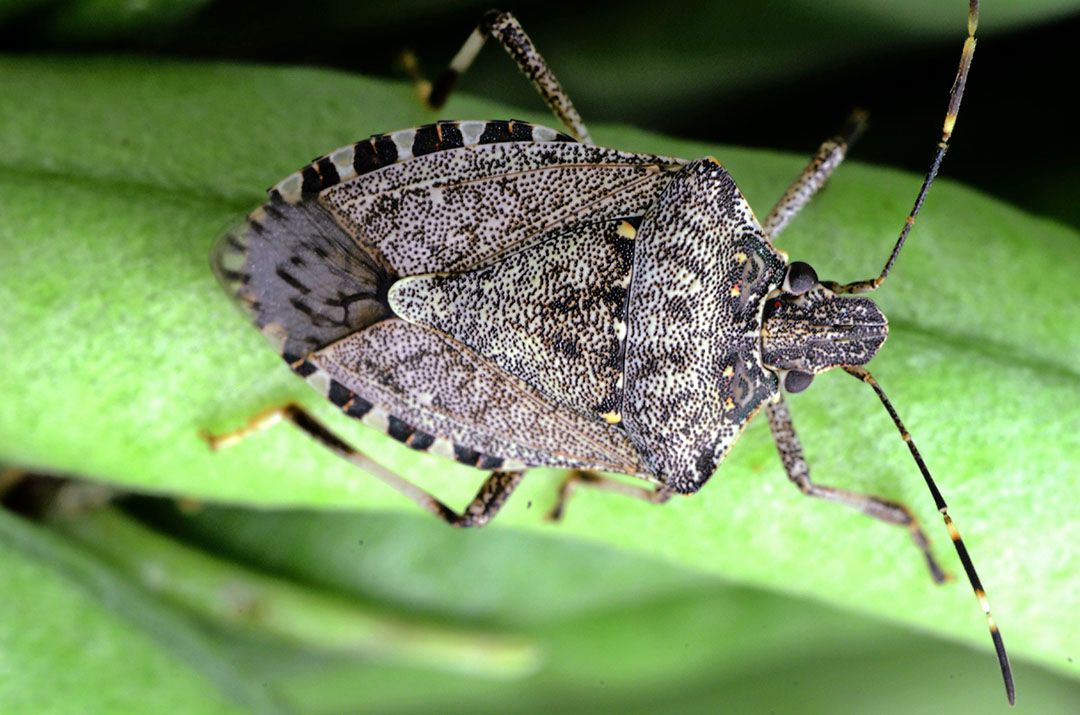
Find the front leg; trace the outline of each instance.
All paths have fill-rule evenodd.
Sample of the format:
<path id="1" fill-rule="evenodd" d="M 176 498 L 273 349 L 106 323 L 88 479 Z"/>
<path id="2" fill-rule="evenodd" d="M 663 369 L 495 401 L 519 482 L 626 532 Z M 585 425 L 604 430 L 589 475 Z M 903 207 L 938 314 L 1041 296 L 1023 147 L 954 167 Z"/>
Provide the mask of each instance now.
<path id="1" fill-rule="evenodd" d="M 922 553 L 934 581 L 939 583 L 946 580 L 946 576 L 931 551 L 929 542 L 917 519 L 906 506 L 879 497 L 816 484 L 811 481 L 808 467 L 786 403 L 781 395 L 777 402 L 767 406 L 767 414 L 771 430 L 787 475 L 803 494 L 846 505 L 878 520 L 907 528 L 916 546 Z"/>

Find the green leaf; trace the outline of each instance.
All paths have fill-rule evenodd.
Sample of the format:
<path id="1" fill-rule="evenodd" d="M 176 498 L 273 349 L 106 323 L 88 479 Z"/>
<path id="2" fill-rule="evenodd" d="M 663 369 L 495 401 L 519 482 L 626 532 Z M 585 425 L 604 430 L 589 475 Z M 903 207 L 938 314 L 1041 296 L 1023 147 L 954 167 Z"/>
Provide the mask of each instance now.
<path id="1" fill-rule="evenodd" d="M 480 474 L 409 450 L 344 419 L 293 376 L 221 293 L 207 270 L 207 251 L 218 235 L 260 199 L 261 189 L 319 154 L 369 134 L 429 121 L 406 86 L 314 71 L 131 60 L 0 60 L 0 166 L 0 352 L 6 360 L 0 379 L 0 460 L 93 477 L 134 489 L 248 504 L 413 512 L 412 504 L 282 426 L 220 454 L 210 454 L 196 433 L 238 426 L 252 411 L 289 399 L 301 400 L 361 448 L 458 505 L 478 487 Z M 1080 334 L 1069 311 L 1080 302 L 1080 246 L 1076 233 L 944 181 L 936 186 L 911 240 L 879 299 L 893 326 L 891 341 L 872 365 L 934 470 L 979 567 L 1011 651 L 1075 676 L 1070 649 L 1078 638 L 1076 574 L 1079 570 L 1080 501 L 1048 496 L 1071 492 L 1080 437 L 1080 383 L 1072 356 L 1080 353 Z M 962 580 L 934 589 L 905 534 L 830 504 L 810 503 L 785 481 L 764 423 L 753 424 L 711 484 L 697 496 L 657 508 L 605 494 L 580 493 L 557 529 L 540 518 L 553 497 L 558 475 L 537 471 L 492 528 L 515 527 L 602 543 L 772 590 L 803 595 L 989 648 L 980 613 Z M 903 444 L 868 389 L 843 375 L 829 375 L 791 402 L 816 478 L 823 483 L 874 492 L 910 503 L 931 531 L 940 556 L 958 572 L 948 541 Z M 780 241 L 793 257 L 811 261 L 824 278 L 863 279 L 880 269 L 921 179 L 854 163 L 844 166 L 825 193 Z M 593 127 L 598 142 L 644 151 L 721 158 L 762 215 L 804 164 L 805 157 L 691 144 L 624 128 Z M 441 114 L 465 119 L 507 116 L 508 109 L 462 96 Z"/>
<path id="2" fill-rule="evenodd" d="M 51 520 L 52 527 L 88 546 L 114 569 L 116 576 L 134 582 L 163 602 L 171 603 L 221 627 L 277 640 L 277 645 L 313 649 L 340 656 L 372 656 L 383 660 L 488 677 L 518 677 L 535 669 L 537 654 L 532 644 L 520 637 L 437 625 L 416 616 L 407 619 L 365 609 L 353 599 L 270 576 L 189 547 L 149 529 L 114 509 L 102 509 L 91 513 Z"/>
<path id="3" fill-rule="evenodd" d="M 0 593 L 5 615 L 0 621 L 0 711 L 11 713 L 96 713 L 139 712 L 150 702 L 169 703 L 172 710 L 187 713 L 240 713 L 256 708 L 263 712 L 274 712 L 273 702 L 261 687 L 249 682 L 178 615 L 166 610 L 87 556 L 50 533 L 0 509 Z"/>
<path id="4" fill-rule="evenodd" d="M 509 530 L 451 530 L 425 516 L 271 511 L 214 507 L 178 510 L 143 498 L 126 505 L 185 538 L 186 543 L 164 538 L 114 513 L 102 512 L 55 524 L 102 554 L 121 571 L 166 599 L 180 598 L 194 611 L 221 624 L 216 641 L 222 655 L 272 688 L 299 712 L 375 712 L 506 712 L 509 702 L 517 713 L 715 712 L 718 702 L 745 712 L 862 712 L 871 696 L 875 713 L 1008 710 L 994 681 L 993 667 L 984 654 L 822 605 L 752 588 L 731 586 L 626 551 Z M 1065 713 L 1080 694 L 1080 685 L 1017 661 L 1022 693 L 1020 712 Z M 501 642 L 528 642 L 533 656 L 530 670 L 516 669 L 505 647 L 472 652 L 484 667 L 468 669 L 470 644 L 494 643 L 483 632 L 512 634 Z M 342 635 L 357 634 L 355 623 L 363 624 L 358 653 L 341 652 Z M 191 549 L 193 542 L 220 555 L 212 558 Z M 363 634 L 382 633 L 375 650 Z M 447 649 L 446 633 L 457 633 L 455 648 Z M 225 566 L 221 554 L 248 563 Z M 301 648 L 290 635 L 302 634 Z"/>

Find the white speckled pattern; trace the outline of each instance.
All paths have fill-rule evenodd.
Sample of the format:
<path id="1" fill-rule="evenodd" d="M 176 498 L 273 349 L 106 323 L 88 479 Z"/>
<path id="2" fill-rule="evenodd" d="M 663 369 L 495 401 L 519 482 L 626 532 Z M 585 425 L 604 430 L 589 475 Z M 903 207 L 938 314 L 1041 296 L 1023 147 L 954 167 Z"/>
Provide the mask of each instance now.
<path id="1" fill-rule="evenodd" d="M 644 218 L 638 233 L 628 310 L 629 322 L 625 366 L 624 423 L 634 445 L 646 457 L 649 470 L 670 486 L 682 492 L 695 492 L 710 476 L 758 407 L 776 392 L 776 378 L 760 365 L 760 326 L 765 295 L 783 281 L 785 267 L 781 256 L 768 244 L 758 222 L 728 173 L 712 159 L 690 163 L 671 181 Z"/>

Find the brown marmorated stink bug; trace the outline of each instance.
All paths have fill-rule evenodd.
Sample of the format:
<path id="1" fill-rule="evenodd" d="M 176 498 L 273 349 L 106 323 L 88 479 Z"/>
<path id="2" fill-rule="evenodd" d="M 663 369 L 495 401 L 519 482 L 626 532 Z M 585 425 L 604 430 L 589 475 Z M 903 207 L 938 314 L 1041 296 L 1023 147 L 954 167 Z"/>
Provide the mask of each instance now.
<path id="1" fill-rule="evenodd" d="M 212 259 L 215 272 L 294 371 L 348 414 L 408 445 L 491 472 L 475 498 L 461 514 L 346 444 L 297 404 L 264 412 L 233 433 L 209 437 L 212 446 L 225 445 L 282 417 L 452 525 L 480 526 L 494 516 L 530 467 L 569 468 L 554 515 L 558 516 L 574 486 L 584 484 L 660 503 L 675 493 L 693 494 L 711 477 L 747 423 L 763 405 L 786 472 L 803 494 L 837 502 L 909 531 L 937 582 L 945 578 L 916 519 L 901 503 L 813 483 L 782 393 L 805 390 L 816 373 L 838 367 L 872 387 L 901 434 L 925 479 L 987 618 L 1010 703 L 1015 694 L 1008 659 L 978 576 L 922 457 L 880 385 L 864 367 L 886 339 L 887 320 L 870 299 L 842 296 L 873 291 L 886 281 L 947 150 L 975 47 L 978 0 L 970 0 L 966 41 L 932 164 L 890 256 L 877 278 L 844 284 L 821 280 L 807 263 L 788 261 L 772 242 L 836 169 L 863 124 L 858 114 L 834 139 L 827 141 L 760 224 L 728 173 L 712 157 L 694 161 L 596 147 L 568 96 L 512 14 L 488 12 L 435 85 L 419 84 L 430 106 L 439 107 L 490 36 L 505 48 L 569 133 L 518 121 L 447 121 L 374 136 L 319 158 L 270 189 L 269 200 L 216 246 Z M 653 483 L 652 488 L 629 485 L 596 472 L 621 472 Z"/>

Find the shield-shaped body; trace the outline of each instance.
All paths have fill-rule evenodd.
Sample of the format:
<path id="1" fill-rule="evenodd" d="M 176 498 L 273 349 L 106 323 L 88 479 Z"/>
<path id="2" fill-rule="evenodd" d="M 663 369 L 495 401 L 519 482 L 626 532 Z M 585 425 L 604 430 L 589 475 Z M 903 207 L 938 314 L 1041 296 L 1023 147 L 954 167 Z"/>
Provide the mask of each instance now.
<path id="1" fill-rule="evenodd" d="M 548 128 L 514 122 L 445 122 L 375 137 L 324 156 L 271 189 L 269 201 L 217 246 L 214 269 L 293 369 L 346 412 L 410 445 L 486 469 L 516 470 L 532 466 L 572 467 L 620 472 L 647 478 L 681 492 L 694 492 L 707 480 L 758 407 L 777 392 L 777 377 L 761 365 L 761 321 L 765 296 L 782 283 L 786 259 L 768 244 L 758 223 L 728 173 L 712 159 L 693 162 L 584 145 Z"/>

